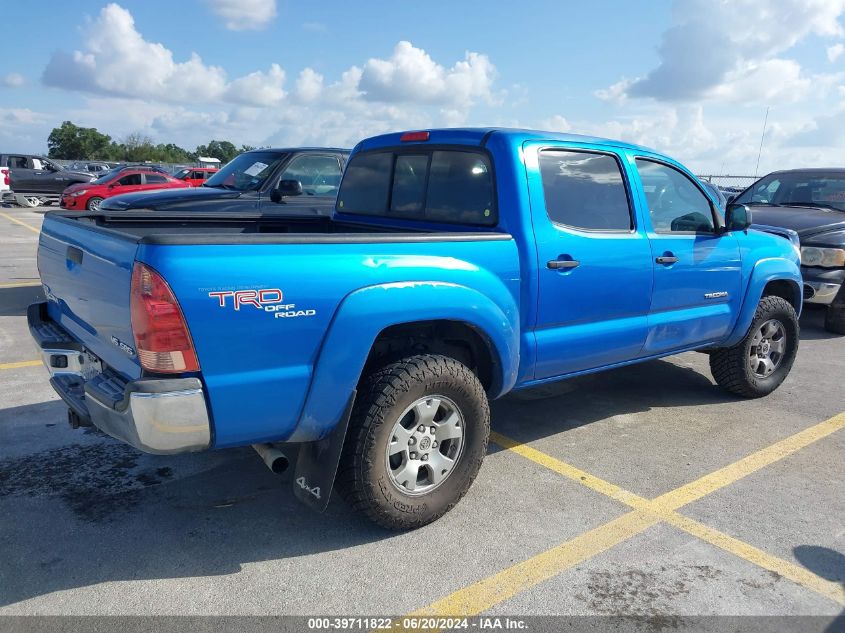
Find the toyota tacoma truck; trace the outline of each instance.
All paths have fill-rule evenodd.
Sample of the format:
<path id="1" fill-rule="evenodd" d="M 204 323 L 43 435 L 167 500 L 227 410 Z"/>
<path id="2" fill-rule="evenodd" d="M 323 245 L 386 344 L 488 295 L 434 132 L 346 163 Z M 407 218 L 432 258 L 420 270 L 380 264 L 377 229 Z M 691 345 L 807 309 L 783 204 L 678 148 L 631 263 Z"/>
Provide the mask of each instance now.
<path id="1" fill-rule="evenodd" d="M 802 291 L 798 249 L 794 241 L 753 229 L 748 206 L 732 205 L 722 214 L 694 176 L 676 161 L 644 148 L 610 140 L 542 132 L 494 129 L 453 129 L 388 134 L 361 141 L 351 154 L 332 217 L 150 213 L 47 214 L 39 240 L 38 264 L 47 301 L 29 307 L 29 326 L 74 425 L 90 424 L 143 451 L 162 454 L 253 445 L 269 466 L 280 471 L 295 450 L 294 494 L 311 507 L 324 508 L 334 487 L 357 509 L 383 526 L 399 529 L 417 528 L 442 516 L 466 494 L 486 454 L 490 425 L 489 401 L 515 390 L 695 349 L 708 353 L 715 382 L 740 397 L 763 397 L 784 382 L 797 354 Z"/>

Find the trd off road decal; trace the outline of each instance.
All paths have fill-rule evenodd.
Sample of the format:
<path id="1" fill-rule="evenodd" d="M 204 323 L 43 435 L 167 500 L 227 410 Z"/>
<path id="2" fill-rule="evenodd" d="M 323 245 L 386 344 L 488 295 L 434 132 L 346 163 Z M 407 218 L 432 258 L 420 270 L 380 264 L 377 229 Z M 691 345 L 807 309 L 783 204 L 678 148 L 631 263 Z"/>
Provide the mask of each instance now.
<path id="1" fill-rule="evenodd" d="M 296 304 L 284 302 L 284 296 L 282 290 L 277 288 L 265 288 L 263 289 L 229 290 L 211 291 L 207 293 L 210 298 L 216 299 L 220 308 L 232 307 L 236 311 L 241 311 L 242 308 L 248 309 L 257 309 L 269 314 L 272 314 L 274 318 L 287 318 L 310 317 L 316 315 L 316 309 L 298 309 Z"/>

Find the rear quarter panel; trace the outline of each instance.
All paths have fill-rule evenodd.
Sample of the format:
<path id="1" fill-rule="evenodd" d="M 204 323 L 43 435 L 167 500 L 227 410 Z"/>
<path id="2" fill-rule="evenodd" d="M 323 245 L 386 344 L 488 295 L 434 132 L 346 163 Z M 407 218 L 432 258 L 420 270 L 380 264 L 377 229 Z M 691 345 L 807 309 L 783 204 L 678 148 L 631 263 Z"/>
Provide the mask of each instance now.
<path id="1" fill-rule="evenodd" d="M 326 334 L 332 329 L 332 347 L 348 345 L 356 351 L 322 366 L 326 371 L 347 375 L 361 369 L 373 338 L 382 328 L 395 322 L 395 311 L 351 312 L 349 318 L 335 322 L 340 304 L 357 290 L 382 285 L 427 282 L 468 288 L 499 305 L 518 331 L 519 308 L 519 265 L 514 240 L 473 242 L 192 245 L 140 245 L 138 258 L 163 274 L 179 300 L 195 344 L 214 419 L 216 448 L 266 441 L 291 439 L 296 429 Z M 280 289 L 289 312 L 305 311 L 308 315 L 278 318 L 275 313 L 246 304 L 235 310 L 231 296 L 222 305 L 219 297 L 208 293 L 264 289 Z M 404 323 L 438 314 L 445 318 L 455 314 L 448 291 L 405 295 Z M 325 419 L 315 423 L 312 415 L 309 430 L 294 435 L 296 440 L 316 439 L 327 431 Z M 324 396 L 342 410 L 352 392 L 339 380 L 338 388 Z"/>

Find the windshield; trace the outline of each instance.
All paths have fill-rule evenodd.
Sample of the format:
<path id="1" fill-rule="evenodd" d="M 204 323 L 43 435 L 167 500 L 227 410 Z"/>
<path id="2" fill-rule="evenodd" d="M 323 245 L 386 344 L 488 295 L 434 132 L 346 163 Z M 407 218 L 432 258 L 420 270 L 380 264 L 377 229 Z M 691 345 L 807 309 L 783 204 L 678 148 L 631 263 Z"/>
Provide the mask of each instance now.
<path id="1" fill-rule="evenodd" d="M 117 175 L 123 168 L 116 168 L 107 172 L 92 182 L 92 184 L 106 184 L 111 181 L 113 177 Z"/>
<path id="2" fill-rule="evenodd" d="M 224 166 L 202 185 L 206 187 L 215 187 L 240 191 L 254 191 L 260 189 L 286 155 L 278 152 L 253 151 L 239 155 Z"/>
<path id="3" fill-rule="evenodd" d="M 754 205 L 755 204 L 779 206 L 808 206 L 828 208 L 845 212 L 845 173 L 796 172 L 794 173 L 776 173 L 765 177 L 750 187 L 736 199 L 737 203 Z"/>

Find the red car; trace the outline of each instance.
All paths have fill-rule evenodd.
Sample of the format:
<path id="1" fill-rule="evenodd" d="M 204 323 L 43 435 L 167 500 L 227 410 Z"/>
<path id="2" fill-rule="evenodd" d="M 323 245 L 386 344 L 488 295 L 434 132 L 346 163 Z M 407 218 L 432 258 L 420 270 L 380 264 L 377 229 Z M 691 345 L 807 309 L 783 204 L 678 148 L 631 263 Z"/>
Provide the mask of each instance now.
<path id="1" fill-rule="evenodd" d="M 186 188 L 191 186 L 184 181 L 161 172 L 142 168 L 124 168 L 109 172 L 95 181 L 88 183 L 80 183 L 69 186 L 62 193 L 60 204 L 63 209 L 97 211 L 103 199 L 120 194 L 151 190 L 175 188 Z"/>
<path id="2" fill-rule="evenodd" d="M 195 187 L 200 186 L 215 173 L 220 170 L 217 168 L 199 167 L 201 168 L 185 168 L 174 174 L 175 178 L 182 180 Z"/>

